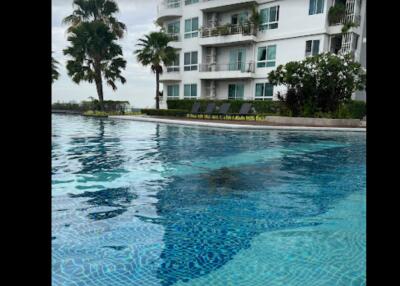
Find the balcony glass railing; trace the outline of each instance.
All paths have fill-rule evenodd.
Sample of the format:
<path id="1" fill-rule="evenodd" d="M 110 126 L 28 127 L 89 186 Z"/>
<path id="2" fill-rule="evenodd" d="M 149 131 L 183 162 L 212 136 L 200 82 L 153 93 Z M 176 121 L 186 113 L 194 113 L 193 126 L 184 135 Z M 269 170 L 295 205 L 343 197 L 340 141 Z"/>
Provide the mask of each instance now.
<path id="1" fill-rule="evenodd" d="M 180 34 L 174 33 L 168 33 L 168 34 L 171 39 L 171 41 L 173 41 L 177 42 L 181 41 L 181 39 Z"/>
<path id="2" fill-rule="evenodd" d="M 245 24 L 237 25 L 233 25 L 229 24 L 215 27 L 205 27 L 201 28 L 201 37 L 207 37 L 224 36 L 237 34 L 248 35 L 256 35 L 257 31 L 254 24 L 249 24 Z"/>
<path id="3" fill-rule="evenodd" d="M 167 68 L 167 72 L 178 72 L 180 71 L 180 67 L 178 66 L 168 66 Z"/>
<path id="4" fill-rule="evenodd" d="M 165 8 L 177 8 L 181 7 L 181 0 L 165 0 L 161 2 L 162 6 Z"/>
<path id="5" fill-rule="evenodd" d="M 209 72 L 230 71 L 240 71 L 246 73 L 254 73 L 255 67 L 255 66 L 254 62 L 250 62 L 246 63 L 236 62 L 237 63 L 221 64 L 200 64 L 200 71 L 203 72 Z"/>

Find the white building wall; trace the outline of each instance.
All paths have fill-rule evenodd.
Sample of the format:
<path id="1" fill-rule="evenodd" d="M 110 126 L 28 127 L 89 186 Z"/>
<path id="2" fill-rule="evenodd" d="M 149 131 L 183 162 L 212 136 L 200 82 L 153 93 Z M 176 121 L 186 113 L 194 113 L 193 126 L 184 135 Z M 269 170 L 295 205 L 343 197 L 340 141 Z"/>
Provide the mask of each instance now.
<path id="1" fill-rule="evenodd" d="M 217 64 L 229 64 L 229 49 L 240 47 L 246 47 L 246 63 L 253 61 L 256 66 L 258 46 L 277 45 L 275 67 L 261 68 L 256 67 L 250 79 L 241 79 L 229 80 L 225 78 L 227 73 L 221 71 L 215 79 L 216 85 L 217 99 L 224 99 L 228 97 L 228 83 L 245 82 L 245 99 L 254 99 L 256 83 L 268 82 L 267 75 L 279 65 L 292 61 L 304 60 L 306 40 L 320 40 L 319 53 L 330 51 L 330 37 L 341 28 L 329 26 L 327 17 L 329 8 L 334 0 L 324 0 L 324 13 L 309 15 L 309 0 L 257 0 L 258 10 L 279 5 L 279 17 L 278 28 L 264 31 L 259 31 L 253 43 L 245 42 L 226 43 L 226 46 L 217 46 Z M 206 46 L 200 45 L 201 37 L 200 30 L 198 37 L 186 39 L 184 37 L 185 20 L 194 17 L 199 17 L 199 28 L 206 26 L 205 20 L 206 14 L 213 11 L 203 10 L 209 6 L 216 7 L 219 2 L 222 7 L 225 3 L 252 2 L 248 1 L 214 0 L 206 2 L 202 0 L 195 4 L 185 5 L 182 0 L 182 16 L 166 19 L 159 17 L 158 21 L 165 25 L 169 22 L 179 19 L 180 23 L 180 70 L 179 81 L 175 82 L 180 84 L 180 96 L 182 100 L 184 93 L 184 84 L 197 84 L 197 94 L 199 98 L 206 95 L 206 80 L 200 80 L 200 64 L 206 64 Z M 219 25 L 230 23 L 231 15 L 247 10 L 251 16 L 252 3 L 239 8 L 220 7 L 218 13 Z M 195 71 L 184 71 L 184 52 L 198 51 L 199 68 Z M 361 15 L 361 26 L 352 30 L 360 35 L 356 56 L 360 56 L 363 38 L 366 37 L 364 24 L 366 0 L 362 0 Z M 210 45 L 223 42 L 224 36 L 210 38 Z M 277 92 L 285 93 L 285 87 L 274 87 L 274 99 L 277 99 Z M 166 86 L 169 82 L 163 87 L 166 100 Z M 165 10 L 159 15 L 166 15 Z"/>

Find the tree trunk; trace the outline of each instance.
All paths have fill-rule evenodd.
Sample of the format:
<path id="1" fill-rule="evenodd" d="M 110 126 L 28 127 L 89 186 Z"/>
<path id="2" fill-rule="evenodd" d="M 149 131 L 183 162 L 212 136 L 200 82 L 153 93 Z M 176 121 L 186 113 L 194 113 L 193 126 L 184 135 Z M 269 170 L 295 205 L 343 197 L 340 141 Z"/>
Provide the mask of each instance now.
<path id="1" fill-rule="evenodd" d="M 159 103 L 159 71 L 156 71 L 156 109 L 158 110 L 160 108 Z"/>
<path id="2" fill-rule="evenodd" d="M 101 71 L 99 67 L 95 67 L 95 75 L 96 73 L 95 79 L 96 87 L 99 100 L 100 110 L 102 111 L 104 110 L 104 106 L 103 102 L 104 100 L 103 93 L 102 78 Z"/>

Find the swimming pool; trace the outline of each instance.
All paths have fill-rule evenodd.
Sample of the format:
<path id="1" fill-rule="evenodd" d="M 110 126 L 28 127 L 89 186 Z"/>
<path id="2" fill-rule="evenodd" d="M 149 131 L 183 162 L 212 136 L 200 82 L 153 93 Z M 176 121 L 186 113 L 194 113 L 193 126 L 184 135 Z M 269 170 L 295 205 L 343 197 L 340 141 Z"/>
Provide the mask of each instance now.
<path id="1" fill-rule="evenodd" d="M 52 285 L 262 285 L 355 285 L 366 285 L 366 174 L 365 133 L 337 132 L 239 131 L 189 127 L 133 121 L 99 119 L 65 115 L 52 115 Z"/>

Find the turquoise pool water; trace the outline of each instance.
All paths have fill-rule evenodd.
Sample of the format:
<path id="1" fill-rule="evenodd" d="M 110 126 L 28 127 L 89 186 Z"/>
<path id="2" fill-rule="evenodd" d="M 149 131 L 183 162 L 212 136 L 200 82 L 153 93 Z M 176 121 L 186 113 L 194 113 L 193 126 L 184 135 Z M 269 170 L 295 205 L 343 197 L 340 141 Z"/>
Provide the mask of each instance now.
<path id="1" fill-rule="evenodd" d="M 366 185 L 365 133 L 343 132 L 234 131 L 230 130 L 197 128 L 140 122 L 87 118 L 78 116 L 52 115 L 52 285 L 188 285 L 283 285 L 287 286 L 302 285 L 366 285 Z"/>

